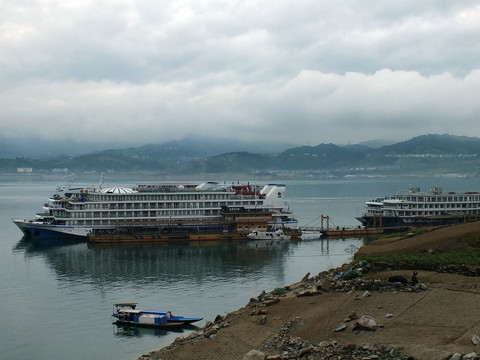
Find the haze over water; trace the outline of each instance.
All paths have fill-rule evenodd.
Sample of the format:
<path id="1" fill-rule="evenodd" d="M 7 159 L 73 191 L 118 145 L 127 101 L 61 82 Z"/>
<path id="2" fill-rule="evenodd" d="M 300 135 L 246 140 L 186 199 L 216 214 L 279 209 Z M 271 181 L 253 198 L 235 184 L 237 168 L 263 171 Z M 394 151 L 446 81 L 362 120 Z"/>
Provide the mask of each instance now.
<path id="1" fill-rule="evenodd" d="M 85 243 L 53 245 L 45 244 L 40 245 L 22 239 L 21 233 L 12 222 L 10 218 L 32 218 L 62 182 L 36 181 L 25 177 L 24 181 L 0 181 L 0 274 L 2 327 L 0 341 L 1 359 L 34 359 L 39 360 L 57 358 L 79 359 L 96 358 L 135 359 L 142 354 L 169 344 L 178 336 L 187 335 L 191 328 L 182 333 L 143 329 L 123 329 L 111 324 L 112 303 L 130 301 L 138 302 L 140 308 L 165 309 L 179 315 L 204 317 L 200 326 L 218 314 L 224 315 L 247 304 L 250 298 L 256 296 L 263 290 L 267 291 L 298 281 L 308 272 L 314 275 L 321 271 L 347 263 L 351 258 L 351 249 L 361 246 L 363 239 L 321 240 L 313 234 L 301 241 L 267 246 L 263 243 L 220 244 L 191 246 L 138 245 L 126 246 L 89 246 Z M 389 195 L 406 190 L 410 183 L 427 191 L 431 186 L 442 186 L 445 191 L 478 191 L 480 187 L 479 179 L 447 178 L 402 178 L 396 179 L 376 178 L 370 179 L 292 181 L 277 181 L 287 184 L 287 201 L 302 225 L 319 226 L 319 215 L 329 215 L 333 226 L 359 225 L 354 218 L 362 212 L 364 202 L 374 196 Z M 131 181 L 110 183 L 106 178 L 106 185 L 133 186 Z"/>

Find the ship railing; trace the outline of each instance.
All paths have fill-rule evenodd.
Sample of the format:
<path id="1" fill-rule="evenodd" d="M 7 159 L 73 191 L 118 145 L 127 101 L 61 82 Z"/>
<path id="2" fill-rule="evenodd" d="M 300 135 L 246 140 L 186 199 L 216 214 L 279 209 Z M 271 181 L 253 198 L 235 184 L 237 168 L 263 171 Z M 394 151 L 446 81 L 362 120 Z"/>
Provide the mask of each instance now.
<path id="1" fill-rule="evenodd" d="M 44 203 L 44 206 L 50 209 L 63 209 L 66 207 L 62 205 L 58 205 L 50 204 L 46 203 L 45 205 Z"/>

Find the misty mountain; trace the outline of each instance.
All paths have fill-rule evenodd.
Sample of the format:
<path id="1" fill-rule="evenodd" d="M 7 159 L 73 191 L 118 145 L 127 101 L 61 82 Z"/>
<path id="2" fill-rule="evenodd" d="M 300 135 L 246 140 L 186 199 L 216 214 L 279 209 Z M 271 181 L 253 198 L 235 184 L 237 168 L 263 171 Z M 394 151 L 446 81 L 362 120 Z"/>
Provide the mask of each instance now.
<path id="1" fill-rule="evenodd" d="M 173 169 L 173 173 L 179 174 L 217 173 L 248 173 L 254 170 L 260 169 L 265 170 L 277 170 L 277 163 L 272 160 L 276 157 L 268 154 L 256 154 L 245 152 L 235 152 L 215 156 L 199 160 L 194 161 L 183 166 Z"/>
<path id="2" fill-rule="evenodd" d="M 376 148 L 372 148 L 362 144 L 342 146 L 331 144 L 293 147 L 274 152 L 270 144 L 249 144 L 244 142 L 195 140 L 187 139 L 160 144 L 150 144 L 142 146 L 92 152 L 78 156 L 63 156 L 40 160 L 24 157 L 0 160 L 0 171 L 15 173 L 17 168 L 33 168 L 34 172 L 47 173 L 55 169 L 66 169 L 73 172 L 94 172 L 113 171 L 119 173 L 134 173 L 147 172 L 166 175 L 229 173 L 288 172 L 357 172 L 398 174 L 426 172 L 445 173 L 458 172 L 476 174 L 480 168 L 480 139 L 472 137 L 430 134 L 416 137 L 409 140 Z"/>
<path id="3" fill-rule="evenodd" d="M 391 140 L 377 139 L 373 140 L 371 140 L 359 143 L 358 145 L 363 146 L 370 148 L 376 149 L 385 146 L 395 144 L 396 142 Z M 356 145 L 352 145 L 352 146 L 356 146 Z"/>
<path id="4" fill-rule="evenodd" d="M 462 136 L 442 135 L 430 134 L 416 137 L 406 141 L 378 148 L 378 151 L 384 154 L 438 154 L 475 154 L 480 152 L 479 139 L 477 138 Z"/>
<path id="5" fill-rule="evenodd" d="M 253 171 L 332 171 L 348 172 L 352 170 L 382 173 L 384 172 L 401 174 L 408 172 L 431 172 L 448 173 L 457 171 L 462 172 L 477 173 L 480 168 L 480 139 L 474 138 L 445 135 L 423 135 L 400 143 L 373 148 L 361 144 L 356 145 L 340 146 L 333 144 L 320 144 L 316 146 L 304 146 L 288 149 L 278 154 L 258 157 L 251 154 L 238 153 L 234 154 L 230 153 L 204 159 L 200 162 L 190 163 L 181 170 L 190 173 L 208 173 L 210 168 L 221 172 L 238 170 L 242 172 Z"/>
<path id="6" fill-rule="evenodd" d="M 366 148 L 362 147 L 342 147 L 332 144 L 321 144 L 311 147 L 309 146 L 305 146 L 288 150 L 283 152 L 278 156 L 278 160 L 282 165 L 283 168 L 290 169 L 304 170 L 309 169 L 327 169 L 332 167 L 345 166 L 353 161 L 359 161 L 364 158 Z"/>
<path id="7" fill-rule="evenodd" d="M 24 158 L 47 159 L 62 156 L 78 156 L 87 153 L 104 150 L 113 147 L 114 145 L 110 143 L 96 143 L 85 141 L 73 141 L 69 139 L 44 140 L 40 140 L 35 138 L 27 138 L 20 140 L 16 139 L 2 138 L 0 135 L 0 159 L 15 158 L 17 157 Z M 127 144 L 117 144 L 114 146 L 125 147 Z"/>
<path id="8" fill-rule="evenodd" d="M 87 154 L 98 153 L 106 151 L 113 155 L 117 150 L 120 156 L 127 149 L 133 153 L 138 152 L 137 156 L 150 156 L 154 157 L 161 153 L 168 157 L 176 157 L 177 152 L 182 153 L 187 159 L 201 158 L 231 152 L 237 152 L 246 151 L 256 153 L 277 153 L 293 146 L 292 144 L 273 142 L 252 142 L 229 139 L 197 138 L 197 139 L 186 138 L 181 140 L 175 140 L 164 143 L 156 144 L 150 144 L 134 147 L 124 143 L 114 143 L 110 142 L 98 143 L 94 143 L 80 140 L 76 141 L 57 139 L 54 141 L 48 140 L 41 140 L 33 138 L 26 138 L 21 141 L 4 138 L 0 137 L 0 159 L 17 158 L 51 159 L 61 157 L 75 157 Z"/>

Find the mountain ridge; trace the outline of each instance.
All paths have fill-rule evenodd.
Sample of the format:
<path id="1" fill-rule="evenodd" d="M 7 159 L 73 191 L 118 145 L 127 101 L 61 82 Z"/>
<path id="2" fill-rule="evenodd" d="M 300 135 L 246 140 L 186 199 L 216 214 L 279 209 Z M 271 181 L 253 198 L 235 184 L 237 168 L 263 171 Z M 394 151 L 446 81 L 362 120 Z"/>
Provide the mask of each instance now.
<path id="1" fill-rule="evenodd" d="M 289 172 L 303 172 L 320 173 L 324 175 L 354 172 L 361 173 L 396 174 L 418 172 L 432 172 L 445 173 L 458 172 L 476 175 L 480 166 L 480 139 L 474 137 L 431 134 L 417 136 L 408 140 L 375 148 L 360 144 L 352 145 L 337 145 L 329 142 L 312 146 L 305 145 L 294 147 L 278 152 L 254 153 L 246 150 L 221 152 L 228 148 L 228 142 L 213 144 L 204 140 L 187 139 L 161 144 L 151 144 L 135 147 L 98 151 L 73 157 L 61 156 L 50 159 L 34 159 L 28 158 L 0 159 L 0 171 L 5 172 L 16 172 L 18 168 L 31 168 L 38 172 L 58 171 L 93 172 L 113 171 L 118 173 L 147 172 L 162 174 L 242 173 L 246 174 L 264 172 L 274 173 Z M 241 146 L 237 143 L 231 146 Z"/>

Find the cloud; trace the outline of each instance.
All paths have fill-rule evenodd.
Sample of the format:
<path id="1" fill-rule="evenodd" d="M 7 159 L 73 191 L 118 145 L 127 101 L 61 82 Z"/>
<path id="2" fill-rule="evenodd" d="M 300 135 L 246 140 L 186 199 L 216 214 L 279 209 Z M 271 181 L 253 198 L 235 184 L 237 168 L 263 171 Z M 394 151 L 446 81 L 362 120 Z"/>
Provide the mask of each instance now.
<path id="1" fill-rule="evenodd" d="M 480 6 L 474 1 L 454 2 L 423 1 L 366 1 L 314 2 L 305 0 L 269 2 L 257 1 L 140 1 L 128 0 L 106 1 L 7 1 L 0 6 L 0 119 L 4 136 L 21 139 L 33 135 L 46 139 L 84 137 L 94 141 L 108 140 L 136 144 L 167 141 L 195 135 L 263 140 L 269 138 L 298 143 L 351 143 L 378 138 L 400 140 L 427 133 L 449 133 L 459 135 L 480 136 L 476 121 L 479 108 L 474 98 L 480 87 L 479 65 Z"/>
<path id="2" fill-rule="evenodd" d="M 259 140 L 274 136 L 280 140 L 301 143 L 308 141 L 346 143 L 381 137 L 395 138 L 427 133 L 449 133 L 463 135 L 478 136 L 477 115 L 480 109 L 476 97 L 480 88 L 480 71 L 473 71 L 465 77 L 456 77 L 448 73 L 423 77 L 419 72 L 394 71 L 385 69 L 372 74 L 354 73 L 339 74 L 303 71 L 280 86 L 276 81 L 253 84 L 228 83 L 220 84 L 218 79 L 203 78 L 193 81 L 143 84 L 104 82 L 64 82 L 30 85 L 0 94 L 2 112 L 12 124 L 9 134 L 19 136 L 30 132 L 52 140 L 59 136 L 83 136 L 91 140 L 100 141 L 105 138 L 121 141 L 130 138 L 136 143 L 157 142 L 195 135 L 216 135 L 223 138 L 236 137 Z"/>

